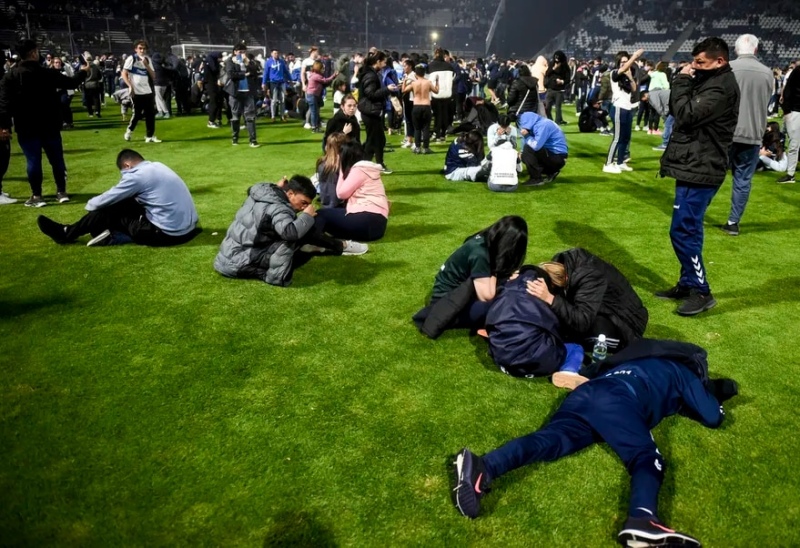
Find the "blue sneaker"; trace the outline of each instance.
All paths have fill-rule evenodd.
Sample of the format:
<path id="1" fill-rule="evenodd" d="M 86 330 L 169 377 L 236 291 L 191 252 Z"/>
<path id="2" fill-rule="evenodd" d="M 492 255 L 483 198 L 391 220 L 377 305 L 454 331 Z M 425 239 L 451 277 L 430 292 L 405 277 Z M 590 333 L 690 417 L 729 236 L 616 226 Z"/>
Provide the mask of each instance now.
<path id="1" fill-rule="evenodd" d="M 480 500 L 489 490 L 490 479 L 486 473 L 482 459 L 465 448 L 458 453 L 454 466 L 454 470 L 456 477 L 456 486 L 454 490 L 454 500 L 456 507 L 461 514 L 472 519 L 476 518 L 480 511 Z"/>

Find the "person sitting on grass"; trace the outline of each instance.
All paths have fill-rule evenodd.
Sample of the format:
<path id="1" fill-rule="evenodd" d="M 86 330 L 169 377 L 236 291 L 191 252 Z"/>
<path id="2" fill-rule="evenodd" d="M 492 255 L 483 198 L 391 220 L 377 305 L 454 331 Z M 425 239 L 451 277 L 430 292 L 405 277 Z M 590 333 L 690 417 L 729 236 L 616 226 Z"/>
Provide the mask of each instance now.
<path id="1" fill-rule="evenodd" d="M 315 220 L 317 212 L 312 202 L 317 194 L 310 179 L 296 174 L 289 180 L 284 179 L 277 184 L 267 183 L 257 183 L 249 188 L 247 197 L 228 230 L 214 262 L 214 269 L 222 275 L 233 278 L 246 278 L 259 279 L 272 285 L 287 286 L 291 284 L 294 271 L 307 262 L 317 253 L 322 252 L 337 255 L 360 255 L 367 252 L 367 246 L 356 242 L 337 240 L 324 235 Z"/>
<path id="2" fill-rule="evenodd" d="M 522 185 L 537 186 L 553 181 L 564 167 L 568 156 L 568 146 L 564 133 L 556 123 L 533 112 L 525 112 L 519 117 L 518 124 L 524 143 L 522 154 L 522 161 L 527 167 L 530 179 Z"/>
<path id="3" fill-rule="evenodd" d="M 602 135 L 607 136 L 611 136 L 614 134 L 609 130 L 608 117 L 608 113 L 600 107 L 600 100 L 595 100 L 587 105 L 580 113 L 578 123 L 580 132 L 585 133 L 591 133 L 598 132 Z"/>
<path id="4" fill-rule="evenodd" d="M 70 243 L 87 234 L 93 235 L 87 246 L 117 245 L 131 242 L 149 246 L 171 246 L 186 243 L 199 234 L 197 213 L 190 191 L 182 179 L 173 171 L 162 163 L 146 161 L 137 151 L 124 149 L 118 154 L 116 164 L 122 175 L 119 183 L 104 193 L 89 200 L 85 207 L 89 212 L 74 224 L 66 225 L 58 223 L 44 216 L 38 216 L 38 225 L 41 231 L 59 244 Z"/>
<path id="5" fill-rule="evenodd" d="M 500 115 L 498 122 L 489 127 L 486 138 L 490 152 L 487 157 L 491 163 L 491 168 L 488 178 L 488 185 L 489 190 L 500 192 L 507 192 L 516 190 L 518 185 L 518 174 L 522 172 L 522 165 L 518 149 L 519 134 L 513 124 L 509 115 Z"/>
<path id="6" fill-rule="evenodd" d="M 326 207 L 344 207 L 345 201 L 339 198 L 336 192 L 340 171 L 340 158 L 341 148 L 344 143 L 348 141 L 349 137 L 343 133 L 332 133 L 326 141 L 325 150 L 325 154 L 317 160 L 316 169 L 321 206 Z"/>
<path id="7" fill-rule="evenodd" d="M 447 180 L 456 181 L 487 182 L 491 169 L 491 165 L 488 160 L 484 162 L 483 135 L 477 130 L 473 130 L 459 136 L 450 146 L 447 152 L 443 172 Z"/>
<path id="8" fill-rule="evenodd" d="M 762 140 L 762 145 L 759 152 L 760 168 L 780 172 L 786 172 L 788 168 L 788 157 L 785 152 L 784 143 L 784 137 L 777 122 L 770 122 L 767 126 L 766 132 Z"/>
<path id="9" fill-rule="evenodd" d="M 331 135 L 335 133 L 344 133 L 349 139 L 361 143 L 361 128 L 356 116 L 357 106 L 357 102 L 352 94 L 347 94 L 342 100 L 340 108 L 327 123 L 322 143 L 323 151 L 326 149 L 326 144 Z"/>
<path id="10" fill-rule="evenodd" d="M 325 232 L 336 238 L 375 241 L 383 237 L 387 227 L 389 211 L 389 204 L 381 177 L 381 165 L 365 160 L 364 150 L 358 142 L 347 141 L 341 145 L 339 157 L 340 161 L 339 179 L 336 184 L 336 196 L 341 200 L 346 200 L 346 207 L 323 208 L 318 212 L 321 225 Z"/>
<path id="11" fill-rule="evenodd" d="M 497 292 L 497 287 L 518 270 L 523 263 L 526 252 L 528 239 L 528 226 L 523 218 L 516 216 L 505 216 L 481 231 L 468 237 L 463 243 L 442 265 L 435 278 L 430 303 L 413 316 L 413 320 L 422 333 L 431 338 L 436 338 L 447 329 L 466 328 L 476 330 L 484 327 L 488 310 Z"/>
<path id="12" fill-rule="evenodd" d="M 474 519 L 479 515 L 481 500 L 499 478 L 512 470 L 542 461 L 556 461 L 603 440 L 621 458 L 631 477 L 631 492 L 627 519 L 616 540 L 625 547 L 667 546 L 700 547 L 700 542 L 691 536 L 670 529 L 658 518 L 658 496 L 664 477 L 665 462 L 650 432 L 665 418 L 679 412 L 710 428 L 718 428 L 724 420 L 723 402 L 738 394 L 738 384 L 730 379 L 709 380 L 705 350 L 694 345 L 672 341 L 644 340 L 600 364 L 603 368 L 601 375 L 581 385 L 568 395 L 546 425 L 537 431 L 514 440 L 480 457 L 465 448 L 458 453 L 454 466 L 456 486 L 452 492 L 457 510 L 464 516 Z M 576 544 L 592 544 L 587 538 Z"/>

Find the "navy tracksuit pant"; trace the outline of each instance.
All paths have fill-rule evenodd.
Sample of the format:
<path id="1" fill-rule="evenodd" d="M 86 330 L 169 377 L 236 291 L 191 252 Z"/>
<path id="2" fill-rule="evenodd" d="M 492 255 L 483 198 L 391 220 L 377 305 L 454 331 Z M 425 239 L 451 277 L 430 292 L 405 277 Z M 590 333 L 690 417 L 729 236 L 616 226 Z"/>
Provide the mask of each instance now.
<path id="1" fill-rule="evenodd" d="M 642 509 L 656 517 L 658 493 L 663 480 L 665 463 L 649 431 L 664 418 L 683 408 L 687 415 L 710 427 L 721 425 L 722 415 L 720 404 L 706 389 L 699 377 L 686 367 L 665 359 L 648 358 L 628 362 L 610 371 L 603 376 L 582 385 L 568 396 L 547 424 L 537 432 L 516 439 L 485 455 L 483 461 L 490 480 L 522 466 L 540 461 L 552 461 L 576 452 L 597 442 L 606 442 L 622 460 L 631 476 L 630 515 L 642 515 Z"/>
<path id="2" fill-rule="evenodd" d="M 680 278 L 677 284 L 683 287 L 696 289 L 700 293 L 706 295 L 710 293 L 703 258 L 704 229 L 703 224 L 706 211 L 711 201 L 720 187 L 676 181 L 675 199 L 670 232 L 670 237 L 673 248 L 681 266 Z"/>

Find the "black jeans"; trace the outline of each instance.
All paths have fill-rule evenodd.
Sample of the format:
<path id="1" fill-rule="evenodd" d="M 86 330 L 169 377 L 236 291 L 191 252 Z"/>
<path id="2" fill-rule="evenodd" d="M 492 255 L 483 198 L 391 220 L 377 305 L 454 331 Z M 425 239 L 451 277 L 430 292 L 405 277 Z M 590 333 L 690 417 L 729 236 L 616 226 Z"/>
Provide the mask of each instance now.
<path id="1" fill-rule="evenodd" d="M 171 246 L 186 243 L 195 237 L 200 230 L 196 229 L 183 236 L 173 236 L 165 233 L 149 221 L 145 214 L 145 208 L 134 199 L 130 198 L 97 210 L 89 212 L 76 223 L 68 226 L 65 235 L 66 241 L 73 241 L 86 234 L 96 236 L 107 230 L 124 234 L 130 236 L 135 244 L 157 247 Z"/>
<path id="2" fill-rule="evenodd" d="M 154 93 L 142 95 L 134 95 L 132 99 L 134 108 L 134 113 L 131 119 L 127 130 L 133 133 L 139 121 L 144 118 L 146 126 L 146 137 L 153 137 L 155 130 L 155 116 Z"/>
<path id="3" fill-rule="evenodd" d="M 450 118 L 449 120 L 451 98 L 441 99 L 432 98 L 431 103 L 433 114 L 433 119 L 434 123 L 433 132 L 437 138 L 444 138 L 447 130 L 450 124 Z"/>
<path id="4" fill-rule="evenodd" d="M 414 130 L 414 139 L 416 147 L 428 148 L 430 143 L 430 126 L 432 115 L 431 109 L 429 105 L 418 105 L 413 107 L 412 115 Z"/>
<path id="5" fill-rule="evenodd" d="M 214 123 L 221 122 L 221 110 L 223 107 L 223 98 L 222 91 L 215 82 L 208 85 L 207 89 L 208 103 L 208 121 Z"/>
<path id="6" fill-rule="evenodd" d="M 544 148 L 536 152 L 528 146 L 524 146 L 522 154 L 522 162 L 527 166 L 531 181 L 540 181 L 543 175 L 551 175 L 562 169 L 566 162 L 566 156 L 549 152 Z"/>
<path id="7" fill-rule="evenodd" d="M 3 179 L 6 173 L 9 166 L 11 150 L 11 140 L 6 140 L 4 141 L 0 141 L 0 192 L 2 192 L 2 187 Z"/>
<path id="8" fill-rule="evenodd" d="M 382 120 L 380 116 L 367 115 L 362 113 L 362 119 L 365 129 L 365 140 L 364 145 L 365 159 L 371 161 L 374 156 L 374 161 L 379 164 L 383 165 L 384 161 L 384 149 L 386 142 Z"/>
<path id="9" fill-rule="evenodd" d="M 560 91 L 548 90 L 546 94 L 546 110 L 547 118 L 552 119 L 552 107 L 555 105 L 556 112 L 554 121 L 560 125 L 564 122 L 562 114 L 562 106 L 564 99 L 564 92 Z"/>

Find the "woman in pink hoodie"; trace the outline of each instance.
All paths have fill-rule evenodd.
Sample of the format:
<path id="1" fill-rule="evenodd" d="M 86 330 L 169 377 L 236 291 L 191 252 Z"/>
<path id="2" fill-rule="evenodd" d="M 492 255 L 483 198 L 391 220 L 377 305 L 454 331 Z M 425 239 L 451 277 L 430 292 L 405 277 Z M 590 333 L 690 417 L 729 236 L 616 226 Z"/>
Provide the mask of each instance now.
<path id="1" fill-rule="evenodd" d="M 319 61 L 315 61 L 307 75 L 308 83 L 306 90 L 306 98 L 310 112 L 310 120 L 313 132 L 320 132 L 320 112 L 322 101 L 322 93 L 324 85 L 329 83 L 339 74 L 336 72 L 326 79 L 322 74 L 323 64 Z"/>
<path id="2" fill-rule="evenodd" d="M 323 228 L 325 232 L 337 238 L 354 239 L 360 241 L 374 241 L 383 237 L 386 229 L 389 211 L 389 205 L 381 178 L 381 164 L 363 160 L 364 156 L 363 148 L 356 142 L 347 142 L 342 145 L 340 153 L 340 174 L 336 189 L 337 197 L 347 202 L 345 208 L 324 208 L 318 211 L 318 218 L 324 222 Z"/>

